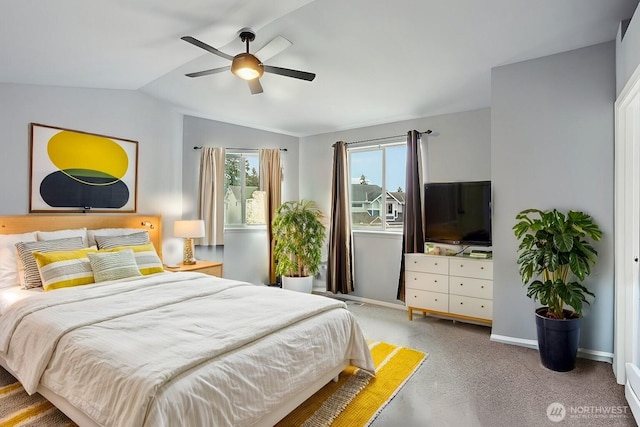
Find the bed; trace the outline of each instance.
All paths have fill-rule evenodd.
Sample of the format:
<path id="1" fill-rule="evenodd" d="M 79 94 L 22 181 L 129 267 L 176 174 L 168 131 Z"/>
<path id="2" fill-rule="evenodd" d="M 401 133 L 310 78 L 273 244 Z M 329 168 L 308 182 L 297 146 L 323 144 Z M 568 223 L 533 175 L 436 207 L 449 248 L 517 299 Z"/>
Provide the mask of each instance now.
<path id="1" fill-rule="evenodd" d="M 373 365 L 366 341 L 355 319 L 342 302 L 333 299 L 240 282 L 192 272 L 159 272 L 50 290 L 5 287 L 0 290 L 0 364 L 17 378 L 29 393 L 39 392 L 80 426 L 140 426 L 200 425 L 272 426 L 351 364 L 373 373 Z M 161 218 L 157 216 L 122 215 L 77 215 L 43 216 L 0 217 L 0 234 L 13 235 L 34 231 L 117 229 L 144 230 L 159 254 L 161 250 Z M 131 251 L 117 249 L 118 254 Z"/>

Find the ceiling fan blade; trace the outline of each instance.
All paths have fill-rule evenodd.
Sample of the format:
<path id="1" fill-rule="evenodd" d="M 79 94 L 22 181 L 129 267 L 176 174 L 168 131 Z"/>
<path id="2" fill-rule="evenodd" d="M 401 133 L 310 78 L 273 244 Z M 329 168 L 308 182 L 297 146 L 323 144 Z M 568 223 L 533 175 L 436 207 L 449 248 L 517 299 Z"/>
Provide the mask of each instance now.
<path id="1" fill-rule="evenodd" d="M 301 71 L 284 68 L 266 65 L 263 65 L 264 71 L 271 73 L 285 76 L 299 79 L 309 81 L 313 81 L 316 76 L 314 73 L 305 72 Z"/>
<path id="2" fill-rule="evenodd" d="M 185 74 L 185 76 L 190 77 L 197 77 L 214 74 L 222 72 L 228 71 L 232 68 L 230 66 L 227 66 L 223 67 L 196 72 Z"/>
<path id="3" fill-rule="evenodd" d="M 233 60 L 233 56 L 227 54 L 209 45 L 194 38 L 190 36 L 184 36 L 180 38 L 187 42 L 203 49 L 209 52 L 229 60 Z"/>
<path id="4" fill-rule="evenodd" d="M 256 79 L 250 80 L 248 81 L 249 87 L 252 94 L 258 94 L 263 92 L 263 89 L 259 80 L 259 78 L 254 78 Z"/>
<path id="5" fill-rule="evenodd" d="M 287 48 L 293 44 L 285 38 L 281 36 L 277 36 L 256 52 L 254 55 L 264 62 L 280 53 Z"/>

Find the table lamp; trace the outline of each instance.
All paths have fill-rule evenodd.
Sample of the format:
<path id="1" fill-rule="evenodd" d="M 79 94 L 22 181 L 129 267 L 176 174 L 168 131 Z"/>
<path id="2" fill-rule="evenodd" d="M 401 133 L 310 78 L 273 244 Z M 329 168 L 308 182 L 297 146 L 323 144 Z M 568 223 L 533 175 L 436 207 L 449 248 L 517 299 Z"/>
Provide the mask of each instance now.
<path id="1" fill-rule="evenodd" d="M 188 265 L 192 265 L 196 264 L 196 260 L 194 256 L 195 250 L 193 238 L 199 238 L 204 237 L 205 233 L 204 220 L 179 220 L 174 222 L 174 236 L 185 238 L 184 245 L 183 264 Z"/>

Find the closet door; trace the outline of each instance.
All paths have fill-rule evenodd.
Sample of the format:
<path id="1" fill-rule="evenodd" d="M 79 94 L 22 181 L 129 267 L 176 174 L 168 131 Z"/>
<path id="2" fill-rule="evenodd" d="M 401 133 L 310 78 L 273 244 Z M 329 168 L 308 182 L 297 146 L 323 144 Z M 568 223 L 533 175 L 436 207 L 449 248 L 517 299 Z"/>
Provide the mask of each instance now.
<path id="1" fill-rule="evenodd" d="M 615 157 L 615 325 L 613 370 L 618 383 L 625 384 L 625 394 L 636 420 L 640 420 L 640 331 L 638 326 L 640 322 L 640 194 L 640 66 L 633 75 L 621 93 L 615 104 L 616 122 Z"/>

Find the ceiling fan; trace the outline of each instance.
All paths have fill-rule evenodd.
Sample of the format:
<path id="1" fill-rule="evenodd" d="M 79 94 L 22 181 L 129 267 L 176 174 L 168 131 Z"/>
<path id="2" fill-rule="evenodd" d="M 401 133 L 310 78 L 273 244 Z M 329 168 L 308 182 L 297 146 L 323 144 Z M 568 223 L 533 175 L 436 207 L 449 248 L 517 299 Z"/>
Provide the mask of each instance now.
<path id="1" fill-rule="evenodd" d="M 218 56 L 232 61 L 231 65 L 223 67 L 196 72 L 186 74 L 187 77 L 198 77 L 213 74 L 230 70 L 234 74 L 238 77 L 248 81 L 249 87 L 252 94 L 258 94 L 263 92 L 262 86 L 259 80 L 264 72 L 295 78 L 308 81 L 313 81 L 315 74 L 291 69 L 272 66 L 264 64 L 254 55 L 249 52 L 249 43 L 255 40 L 255 32 L 249 28 L 244 28 L 239 31 L 239 35 L 243 43 L 246 43 L 246 52 L 241 53 L 234 56 L 229 55 L 205 43 L 190 36 L 183 36 L 181 39 Z M 292 43 L 281 37 L 273 40 L 259 51 L 258 54 L 270 50 L 270 46 L 279 42 L 280 46 L 271 49 L 277 50 L 277 53 Z M 287 43 L 281 43 L 282 40 Z"/>

